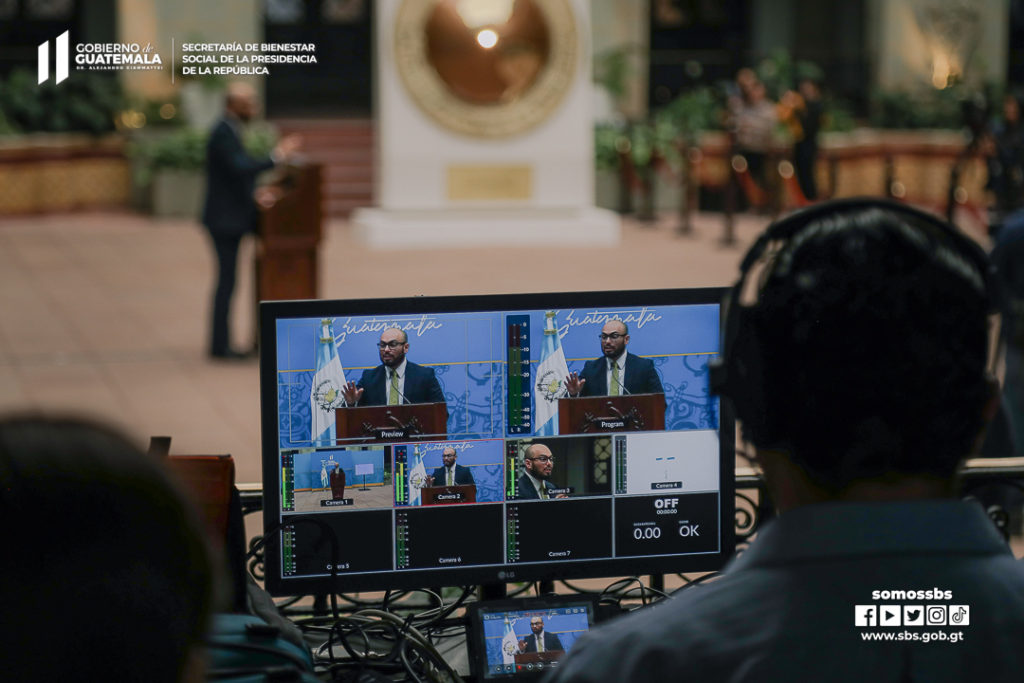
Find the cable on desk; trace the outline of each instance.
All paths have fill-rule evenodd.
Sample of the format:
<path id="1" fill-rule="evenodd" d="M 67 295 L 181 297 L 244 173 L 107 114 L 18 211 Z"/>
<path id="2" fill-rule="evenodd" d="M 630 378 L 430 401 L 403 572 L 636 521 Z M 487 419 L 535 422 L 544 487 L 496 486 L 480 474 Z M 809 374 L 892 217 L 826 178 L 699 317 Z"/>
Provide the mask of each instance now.
<path id="1" fill-rule="evenodd" d="M 331 628 L 327 642 L 317 650 L 317 655 L 322 657 L 325 647 L 332 667 L 346 666 L 335 657 L 333 648 L 335 637 L 353 661 L 370 668 L 377 668 L 382 664 L 389 668 L 396 660 L 400 661 L 408 676 L 415 681 L 423 680 L 416 670 L 416 664 L 420 662 L 431 680 L 438 680 L 434 673 L 447 674 L 448 680 L 458 683 L 462 680 L 429 640 L 411 624 L 416 615 L 410 615 L 405 619 L 384 610 L 367 609 L 339 619 Z M 381 641 L 392 642 L 386 652 L 375 652 L 371 636 Z M 349 642 L 355 637 L 357 642 Z"/>
<path id="2" fill-rule="evenodd" d="M 339 593 L 338 597 L 351 604 L 362 607 L 373 607 L 378 606 L 382 603 L 379 599 L 371 600 L 365 600 L 353 597 L 351 594 Z M 402 590 L 404 591 L 398 591 L 392 599 L 398 600 L 408 595 L 410 591 Z"/>
<path id="3" fill-rule="evenodd" d="M 593 591 L 575 585 L 571 583 L 567 580 L 560 580 L 559 583 L 560 583 L 574 592 L 582 594 L 596 594 L 598 591 Z"/>
<path id="4" fill-rule="evenodd" d="M 672 597 L 668 593 L 648 586 L 642 586 L 638 588 L 635 587 L 625 590 L 618 594 L 618 601 L 621 607 L 622 601 L 634 598 L 636 594 L 639 590 L 642 606 L 648 606 L 663 599 Z M 647 593 L 653 594 L 648 598 Z"/>
<path id="5" fill-rule="evenodd" d="M 690 579 L 683 574 L 678 574 L 676 575 L 686 583 L 672 592 L 672 596 L 686 589 L 718 578 L 722 576 L 722 572 L 710 572 L 694 579 Z"/>
<path id="6" fill-rule="evenodd" d="M 521 584 L 518 588 L 507 594 L 507 598 L 512 598 L 517 597 L 524 594 L 528 592 L 536 586 L 533 582 Z"/>
<path id="7" fill-rule="evenodd" d="M 437 596 L 440 603 L 438 607 L 418 614 L 416 618 L 425 620 L 425 623 L 421 624 L 419 628 L 430 628 L 434 625 L 442 621 L 446 618 L 462 605 L 475 590 L 475 586 L 467 586 L 462 589 L 462 593 L 458 599 L 446 607 L 441 596 Z M 436 615 L 430 615 L 430 612 L 436 612 Z"/>
<path id="8" fill-rule="evenodd" d="M 620 591 L 627 586 L 634 582 L 639 584 L 640 590 L 641 603 L 643 606 L 647 605 L 646 591 L 649 590 L 638 576 L 634 576 L 618 580 L 607 586 L 599 595 L 599 600 L 604 601 L 608 595 L 616 595 L 616 602 L 621 608 L 621 602 L 624 596 Z"/>

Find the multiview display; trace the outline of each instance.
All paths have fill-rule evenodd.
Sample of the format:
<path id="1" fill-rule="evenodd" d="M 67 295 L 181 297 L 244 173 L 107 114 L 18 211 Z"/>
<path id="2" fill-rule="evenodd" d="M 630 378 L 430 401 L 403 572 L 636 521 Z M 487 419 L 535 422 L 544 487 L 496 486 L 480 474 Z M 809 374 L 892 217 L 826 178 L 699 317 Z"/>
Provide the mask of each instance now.
<path id="1" fill-rule="evenodd" d="M 721 566 L 732 545 L 733 425 L 708 389 L 708 365 L 718 351 L 720 289 L 340 301 L 273 302 L 261 304 L 261 378 L 265 507 L 268 587 L 279 594 L 326 590 L 389 588 L 708 569 Z"/>

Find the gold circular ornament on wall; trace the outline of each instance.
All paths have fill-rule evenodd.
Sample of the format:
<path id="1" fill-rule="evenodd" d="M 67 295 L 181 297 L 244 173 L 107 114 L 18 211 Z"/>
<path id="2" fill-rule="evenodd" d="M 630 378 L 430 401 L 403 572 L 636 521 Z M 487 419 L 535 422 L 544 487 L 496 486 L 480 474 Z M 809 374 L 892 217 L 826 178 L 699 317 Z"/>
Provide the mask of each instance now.
<path id="1" fill-rule="evenodd" d="M 405 0 L 398 9 L 394 35 L 396 64 L 403 83 L 419 107 L 441 125 L 453 131 L 480 137 L 499 138 L 519 134 L 542 123 L 555 111 L 573 84 L 579 58 L 576 20 L 568 0 Z"/>

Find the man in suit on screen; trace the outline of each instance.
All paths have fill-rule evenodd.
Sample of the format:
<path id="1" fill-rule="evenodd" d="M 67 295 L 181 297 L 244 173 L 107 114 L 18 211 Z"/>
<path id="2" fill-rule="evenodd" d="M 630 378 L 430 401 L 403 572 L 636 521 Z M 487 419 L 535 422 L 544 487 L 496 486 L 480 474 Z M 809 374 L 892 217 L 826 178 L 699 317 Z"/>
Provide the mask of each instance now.
<path id="1" fill-rule="evenodd" d="M 406 359 L 409 345 L 406 333 L 398 328 L 385 329 L 377 345 L 382 365 L 365 371 L 358 382 L 349 382 L 344 388 L 344 397 L 349 406 L 375 406 L 445 402 L 444 395 L 433 369 L 416 364 Z"/>
<path id="2" fill-rule="evenodd" d="M 520 641 L 520 646 L 521 652 L 528 653 L 539 652 L 564 651 L 558 635 L 544 631 L 544 622 L 542 616 L 532 616 L 530 622 L 532 634 L 524 639 Z"/>
<path id="3" fill-rule="evenodd" d="M 550 449 L 546 445 L 538 443 L 530 445 L 526 450 L 523 459 L 525 471 L 517 481 L 516 498 L 522 500 L 535 500 L 568 497 L 565 493 L 555 493 L 556 487 L 550 480 L 554 464 L 554 459 Z"/>
<path id="4" fill-rule="evenodd" d="M 469 468 L 456 463 L 457 453 L 454 447 L 448 446 L 442 452 L 443 465 L 435 469 L 430 478 L 432 486 L 475 485 L 475 481 Z"/>
<path id="5" fill-rule="evenodd" d="M 630 339 L 628 327 L 622 320 L 609 320 L 603 327 L 599 337 L 603 355 L 599 358 L 587 361 L 580 373 L 570 373 L 565 382 L 568 395 L 574 397 L 599 396 L 612 396 L 636 394 L 664 393 L 660 379 L 652 361 L 627 352 L 626 347 Z"/>

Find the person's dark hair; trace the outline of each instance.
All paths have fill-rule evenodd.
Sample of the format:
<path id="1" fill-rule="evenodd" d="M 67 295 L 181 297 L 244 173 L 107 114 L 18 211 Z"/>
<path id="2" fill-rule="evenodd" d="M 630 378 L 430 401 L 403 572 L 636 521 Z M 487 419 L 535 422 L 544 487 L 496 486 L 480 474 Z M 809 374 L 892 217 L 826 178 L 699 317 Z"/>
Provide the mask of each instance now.
<path id="1" fill-rule="evenodd" d="M 787 239 L 762 272 L 757 305 L 750 310 L 764 366 L 764 396 L 773 406 L 773 443 L 753 443 L 761 447 L 782 447 L 819 483 L 837 489 L 854 480 L 881 476 L 891 472 L 949 477 L 969 453 L 983 425 L 983 410 L 990 393 L 987 377 L 989 290 L 983 254 L 964 238 L 918 212 L 866 202 L 818 212 Z"/>
<path id="2" fill-rule="evenodd" d="M 0 419 L 0 517 L 4 522 L 4 552 L 0 554 L 0 603 L 4 608 L 0 670 L 9 680 L 181 681 L 190 651 L 203 643 L 213 603 L 212 563 L 201 525 L 170 479 L 163 462 L 147 455 L 113 429 L 75 419 L 17 416 Z"/>

